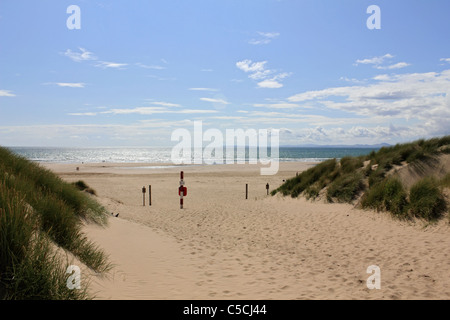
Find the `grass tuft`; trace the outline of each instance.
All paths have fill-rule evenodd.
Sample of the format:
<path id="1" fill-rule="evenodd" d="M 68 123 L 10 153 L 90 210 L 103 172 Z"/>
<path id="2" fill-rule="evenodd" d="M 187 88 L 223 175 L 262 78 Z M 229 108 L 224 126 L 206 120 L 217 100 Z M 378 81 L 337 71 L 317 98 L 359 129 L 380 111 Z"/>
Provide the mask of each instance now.
<path id="1" fill-rule="evenodd" d="M 408 204 L 407 199 L 407 194 L 402 184 L 398 179 L 390 177 L 376 184 L 367 191 L 362 198 L 361 202 L 362 208 L 370 208 L 379 211 L 390 211 L 395 216 L 405 218 L 407 217 Z"/>
<path id="2" fill-rule="evenodd" d="M 272 191 L 271 196 L 279 192 L 286 196 L 297 197 L 302 195 L 309 199 L 316 199 L 325 188 L 326 199 L 330 202 L 334 201 L 352 203 L 363 192 L 360 202 L 361 207 L 390 212 L 394 217 L 405 218 L 419 217 L 431 221 L 441 217 L 448 207 L 442 188 L 450 188 L 450 172 L 438 181 L 430 178 L 426 178 L 418 182 L 408 191 L 399 180 L 393 177 L 393 169 L 397 166 L 409 165 L 418 173 L 425 177 L 427 167 L 432 166 L 439 161 L 437 156 L 450 153 L 450 136 L 425 140 L 420 140 L 410 143 L 400 144 L 390 147 L 384 147 L 365 156 L 355 157 L 344 157 L 338 162 L 334 159 L 323 162 L 303 172 L 298 176 L 288 180 L 277 189 Z M 370 162 L 364 167 L 364 161 Z"/>
<path id="3" fill-rule="evenodd" d="M 438 181 L 435 179 L 427 177 L 419 181 L 411 187 L 410 194 L 410 206 L 411 212 L 414 216 L 426 219 L 427 220 L 435 220 L 441 217 L 441 216 L 447 209 L 447 205 L 443 194 L 438 185 Z"/>
<path id="4" fill-rule="evenodd" d="M 92 195 L 97 195 L 95 190 L 89 187 L 84 181 L 80 180 L 79 181 L 72 183 L 78 190 L 87 192 L 88 193 Z"/>
<path id="5" fill-rule="evenodd" d="M 109 271 L 110 265 L 103 251 L 88 240 L 81 231 L 82 220 L 89 220 L 104 225 L 107 219 L 106 210 L 90 196 L 80 191 L 73 185 L 65 182 L 50 171 L 12 153 L 8 149 L 0 148 L 0 299 L 83 299 L 88 298 L 86 286 L 83 290 L 69 290 L 66 285 L 67 276 L 65 272 L 67 268 L 54 251 L 54 244 L 72 253 L 90 268 L 98 272 Z"/>
<path id="6" fill-rule="evenodd" d="M 334 197 L 338 202 L 351 203 L 357 196 L 365 187 L 363 181 L 363 177 L 362 173 L 358 172 L 359 173 L 353 173 L 341 176 L 334 181 L 330 184 L 327 190 L 327 198 L 330 203 Z"/>

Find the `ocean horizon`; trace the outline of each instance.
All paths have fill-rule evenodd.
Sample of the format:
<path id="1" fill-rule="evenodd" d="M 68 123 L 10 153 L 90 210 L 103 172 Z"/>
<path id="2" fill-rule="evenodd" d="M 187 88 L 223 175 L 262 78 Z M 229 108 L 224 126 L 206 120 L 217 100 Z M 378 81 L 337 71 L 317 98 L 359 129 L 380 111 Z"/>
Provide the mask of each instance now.
<path id="1" fill-rule="evenodd" d="M 32 161 L 38 162 L 61 163 L 159 163 L 164 164 L 173 163 L 171 156 L 173 147 L 91 147 L 87 148 L 77 147 L 6 147 L 11 151 Z M 346 156 L 359 156 L 368 154 L 373 151 L 377 151 L 380 147 L 322 147 L 319 146 L 315 147 L 279 147 L 278 161 L 283 162 L 289 161 L 318 162 L 334 158 L 339 159 Z M 249 151 L 247 147 L 245 156 L 245 160 L 249 161 Z M 243 160 L 243 157 L 238 157 L 235 151 L 235 161 Z M 268 153 L 270 158 L 270 149 Z"/>

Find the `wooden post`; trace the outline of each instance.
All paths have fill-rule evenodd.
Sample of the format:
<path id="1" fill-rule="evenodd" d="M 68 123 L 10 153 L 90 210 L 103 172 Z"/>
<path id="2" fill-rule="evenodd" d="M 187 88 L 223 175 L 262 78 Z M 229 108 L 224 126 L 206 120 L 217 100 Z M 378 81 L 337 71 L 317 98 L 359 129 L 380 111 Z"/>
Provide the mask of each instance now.
<path id="1" fill-rule="evenodd" d="M 269 195 L 269 183 L 266 184 L 267 195 Z"/>
<path id="2" fill-rule="evenodd" d="M 246 199 L 248 199 L 248 184 L 246 184 Z"/>
<path id="3" fill-rule="evenodd" d="M 143 206 L 145 206 L 145 196 L 146 190 L 145 185 L 142 189 L 143 197 Z"/>
<path id="4" fill-rule="evenodd" d="M 149 185 L 149 206 L 153 205 L 152 204 L 151 199 L 151 185 Z"/>

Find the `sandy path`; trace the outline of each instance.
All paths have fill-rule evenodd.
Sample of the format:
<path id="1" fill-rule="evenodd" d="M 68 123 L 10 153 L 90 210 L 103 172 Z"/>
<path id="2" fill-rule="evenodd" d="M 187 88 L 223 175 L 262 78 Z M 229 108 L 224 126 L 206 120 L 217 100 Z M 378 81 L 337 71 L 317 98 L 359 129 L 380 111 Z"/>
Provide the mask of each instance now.
<path id="1" fill-rule="evenodd" d="M 120 213 L 119 218 L 111 218 L 109 229 L 87 226 L 86 233 L 111 255 L 111 261 L 116 264 L 108 279 L 96 279 L 92 286 L 98 297 L 108 299 L 450 299 L 450 229 L 446 221 L 425 228 L 422 222 L 411 223 L 392 220 L 387 214 L 358 210 L 347 204 L 330 204 L 266 195 L 265 184 L 269 183 L 272 188 L 311 165 L 303 163 L 284 163 L 276 176 L 263 177 L 254 166 L 228 166 L 184 167 L 187 190 L 184 209 L 180 211 L 177 191 L 180 168 L 127 169 L 111 165 L 87 165 L 75 173 L 74 166 L 60 165 L 51 167 L 65 179 L 72 181 L 82 179 L 97 191 L 99 199 L 111 212 Z M 366 285 L 367 269 L 371 265 L 378 265 L 381 271 L 381 290 L 369 290 Z M 141 187 L 152 183 L 152 206 L 143 207 Z M 249 199 L 245 200 L 245 183 L 249 184 Z"/>

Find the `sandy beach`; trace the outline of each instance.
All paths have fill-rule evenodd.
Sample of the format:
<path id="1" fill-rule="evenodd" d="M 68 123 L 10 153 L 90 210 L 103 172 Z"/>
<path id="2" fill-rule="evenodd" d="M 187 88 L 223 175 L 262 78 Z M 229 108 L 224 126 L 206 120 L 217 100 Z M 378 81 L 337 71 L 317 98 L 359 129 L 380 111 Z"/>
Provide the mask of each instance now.
<path id="1" fill-rule="evenodd" d="M 267 195 L 266 184 L 273 190 L 285 180 L 315 164 L 302 162 L 283 162 L 277 175 L 262 176 L 257 165 L 176 166 L 156 164 L 44 164 L 68 182 L 83 180 L 96 191 L 98 201 L 118 217 L 111 216 L 106 229 L 89 223 L 84 228 L 85 234 L 107 252 L 114 267 L 107 275 L 99 276 L 85 269 L 83 275 L 91 279 L 91 290 L 97 299 L 375 299 L 450 299 L 450 229 L 447 219 L 430 225 L 420 221 L 411 222 L 395 220 L 387 214 L 361 210 L 347 204 L 330 204 L 319 201 L 313 202 L 300 198 Z M 367 273 L 367 268 L 373 265 L 380 267 L 381 289 L 367 288 L 367 280 L 372 274 Z M 181 169 L 188 192 L 184 200 L 184 208 L 180 209 L 178 190 Z M 142 186 L 152 186 L 152 206 L 148 205 L 148 192 L 143 206 Z M 245 199 L 245 184 L 248 184 L 248 199 Z"/>

